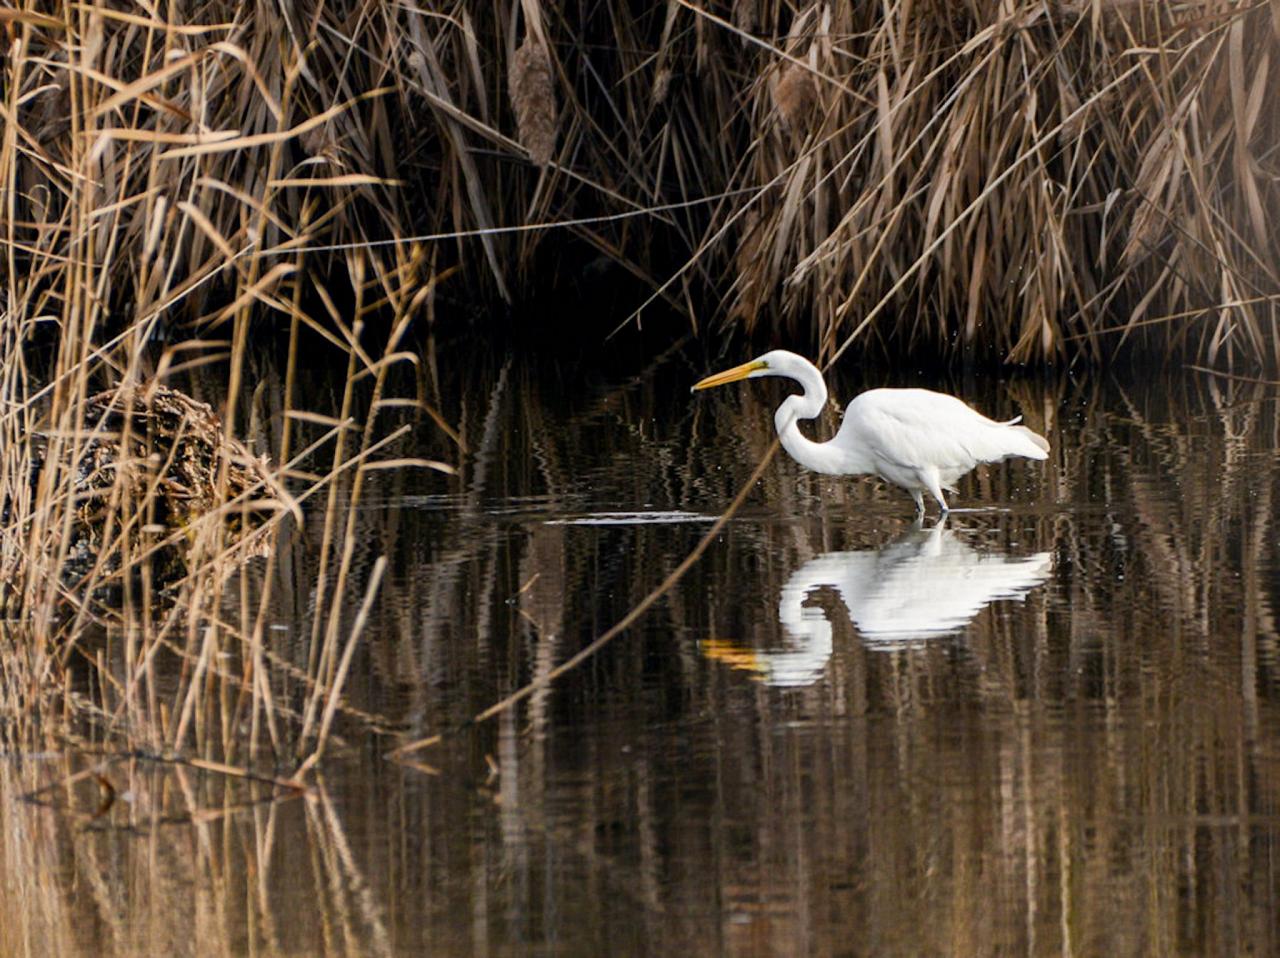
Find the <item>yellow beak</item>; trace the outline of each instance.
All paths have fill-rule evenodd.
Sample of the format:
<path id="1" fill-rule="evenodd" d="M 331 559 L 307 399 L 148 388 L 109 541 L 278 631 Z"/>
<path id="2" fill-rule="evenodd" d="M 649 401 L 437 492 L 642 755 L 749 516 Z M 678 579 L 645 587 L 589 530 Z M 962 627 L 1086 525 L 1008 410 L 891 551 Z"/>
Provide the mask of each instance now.
<path id="1" fill-rule="evenodd" d="M 767 364 L 760 360 L 754 360 L 728 370 L 714 374 L 701 380 L 692 387 L 693 391 L 706 389 L 745 379 L 754 372 L 767 368 Z"/>

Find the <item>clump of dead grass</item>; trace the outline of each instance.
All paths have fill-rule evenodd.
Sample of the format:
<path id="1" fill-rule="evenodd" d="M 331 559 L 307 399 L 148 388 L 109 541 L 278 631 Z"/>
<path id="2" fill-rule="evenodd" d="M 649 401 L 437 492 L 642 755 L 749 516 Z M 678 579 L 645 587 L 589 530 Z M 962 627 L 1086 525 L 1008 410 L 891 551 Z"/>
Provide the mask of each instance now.
<path id="1" fill-rule="evenodd" d="M 147 387 L 124 387 L 98 394 L 85 401 L 88 431 L 79 445 L 79 458 L 67 475 L 57 478 L 57 463 L 49 461 L 51 434 L 44 431 L 32 436 L 32 480 L 66 493 L 65 520 L 56 529 L 44 525 L 45 544 L 27 538 L 27 564 L 58 578 L 57 592 L 42 597 L 101 620 L 125 600 L 131 585 L 143 588 L 145 604 L 163 608 L 172 591 L 190 572 L 202 538 L 209 536 L 214 526 L 227 526 L 233 531 L 219 533 L 228 565 L 242 558 L 269 554 L 265 519 L 291 507 L 291 500 L 265 456 L 255 456 L 236 438 L 228 437 L 212 408 L 177 390 L 154 383 Z M 26 602 L 7 582 L 0 587 L 14 611 L 36 611 L 40 602 Z M 123 573 L 126 565 L 134 565 L 137 575 Z M 26 530 L 11 529 L 19 538 Z"/>
<path id="2" fill-rule="evenodd" d="M 784 126 L 802 136 L 817 103 L 817 90 L 811 73 L 799 63 L 789 62 L 781 67 L 772 89 L 774 105 Z"/>

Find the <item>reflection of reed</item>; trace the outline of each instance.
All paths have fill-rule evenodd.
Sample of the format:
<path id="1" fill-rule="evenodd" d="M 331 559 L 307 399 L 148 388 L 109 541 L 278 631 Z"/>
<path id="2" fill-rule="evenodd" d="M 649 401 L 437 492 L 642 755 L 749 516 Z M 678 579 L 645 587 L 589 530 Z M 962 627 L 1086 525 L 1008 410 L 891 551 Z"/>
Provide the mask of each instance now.
<path id="1" fill-rule="evenodd" d="M 17 791 L 31 787 L 33 775 L 2 777 L 5 834 L 23 838 L 7 844 L 0 857 L 6 920 L 0 928 L 0 950 L 3 954 L 224 955 L 285 953 L 387 955 L 392 953 L 382 909 L 388 893 L 383 881 L 363 874 L 343 822 L 321 782 L 304 801 L 273 801 L 269 785 L 234 781 L 186 767 L 126 760 L 101 764 L 101 775 L 112 782 L 121 801 L 103 817 L 94 814 L 98 791 L 89 777 L 54 791 L 52 808 L 14 801 Z M 57 767 L 36 768 L 37 777 L 57 776 Z M 17 879 L 30 876 L 25 888 Z"/>
<path id="2" fill-rule="evenodd" d="M 521 709 L 422 755 L 439 776 L 380 762 L 390 737 L 370 734 L 369 715 L 388 728 L 430 733 L 469 716 L 570 655 L 615 620 L 685 554 L 699 527 L 548 525 L 545 520 L 587 510 L 713 510 L 732 494 L 768 441 L 768 395 L 747 393 L 691 408 L 662 374 L 600 392 L 579 418 L 561 393 L 515 365 L 504 398 L 492 389 L 501 369 L 478 372 L 449 415 L 473 451 L 495 432 L 489 464 L 465 474 L 457 496 L 392 474 L 377 477 L 383 496 L 415 496 L 404 509 L 369 508 L 358 516 L 362 549 L 393 558 L 382 601 L 352 670 L 338 730 L 350 747 L 325 760 L 325 788 L 304 801 L 246 806 L 243 786 L 194 772 L 111 771 L 133 831 L 85 827 L 84 817 L 11 801 L 15 793 L 57 777 L 51 768 L 0 766 L 0 953 L 30 953 L 36 940 L 70 955 L 101 939 L 113 954 L 149 954 L 159 945 L 204 953 L 638 953 L 681 949 L 691 954 L 1267 954 L 1280 950 L 1272 891 L 1280 882 L 1277 552 L 1274 533 L 1276 408 L 1257 387 L 1020 385 L 1019 406 L 1044 413 L 1056 457 L 1042 474 L 1007 464 L 967 479 L 1008 510 L 952 518 L 955 533 L 981 555 L 1053 556 L 1053 573 L 1025 602 L 994 603 L 969 621 L 963 642 L 913 642 L 873 654 L 829 588 L 806 593 L 828 613 L 832 650 L 818 683 L 774 690 L 697 655 L 697 639 L 717 632 L 755 650 L 781 646 L 777 600 L 790 576 L 821 554 L 875 550 L 904 532 L 900 502 L 874 484 L 810 478 L 779 458 L 744 515 L 646 621 Z M 276 589 L 280 620 L 308 606 L 304 587 Z M 279 701 L 295 705 L 306 689 L 273 670 Z M 100 798 L 88 780 L 67 804 L 92 811 Z M 271 653 L 305 665 L 307 649 L 279 641 Z M 299 544 L 297 583 L 312 581 Z"/>
<path id="3" fill-rule="evenodd" d="M 1272 598 L 1256 570 L 1274 568 L 1265 508 L 1254 510 L 1235 489 L 1274 431 L 1273 413 L 1253 401 L 1233 429 L 1253 453 L 1207 450 L 1189 430 L 1218 431 L 1180 405 L 1145 412 L 1177 446 L 1153 450 L 1131 432 L 1132 410 L 1117 418 L 1091 394 L 1019 404 L 1080 409 L 1058 431 L 1059 460 L 1030 493 L 1016 484 L 1028 474 L 1000 468 L 974 478 L 989 501 L 1079 504 L 1052 519 L 987 520 L 998 547 L 1017 538 L 1019 555 L 1047 550 L 1066 560 L 1055 577 L 1060 602 L 1039 602 L 975 619 L 964 655 L 947 646 L 909 648 L 886 657 L 834 656 L 824 686 L 791 699 L 742 698 L 735 683 L 684 664 L 685 642 L 650 681 L 685 687 L 690 715 L 754 715 L 756 720 L 682 723 L 685 732 L 645 731 L 626 717 L 652 715 L 640 690 L 643 659 L 621 648 L 563 691 L 579 704 L 545 730 L 544 763 L 520 768 L 516 749 L 504 774 L 519 774 L 527 838 L 578 876 L 599 870 L 667 875 L 637 906 L 653 940 L 709 949 L 805 954 L 833 941 L 864 941 L 867 953 L 990 953 L 1005 950 L 1231 950 L 1248 932 L 1264 951 L 1277 941 L 1266 893 L 1235 891 L 1276 879 L 1266 849 L 1275 847 L 1275 823 L 1257 810 L 1275 806 L 1277 770 L 1269 752 L 1249 745 L 1266 720 L 1225 724 L 1208 713 L 1274 715 L 1274 705 L 1256 693 L 1275 635 L 1245 635 L 1239 659 L 1200 642 L 1201 660 L 1160 661 L 1160 650 L 1189 627 L 1185 619 L 1166 630 L 1170 597 L 1190 589 L 1213 607 L 1188 619 L 1201 633 L 1229 609 L 1246 609 L 1247 620 L 1270 623 Z M 781 466 L 763 484 L 769 515 L 819 515 L 801 526 L 740 523 L 666 613 L 680 635 L 699 634 L 726 609 L 731 632 L 753 647 L 769 647 L 770 591 L 808 555 L 883 538 L 894 525 L 874 507 L 882 493 L 872 484 L 833 484 Z M 571 539 L 553 563 L 578 622 L 607 589 L 634 599 L 635 581 L 651 582 L 671 554 L 655 530 L 636 530 L 619 569 L 602 569 Z M 651 484 L 631 500 L 700 508 L 730 494 L 735 475 L 707 469 L 700 454 L 688 452 L 671 496 Z M 1145 526 L 1172 504 L 1214 498 L 1223 479 L 1229 495 L 1189 528 L 1164 523 L 1157 542 L 1145 542 Z M 748 463 L 768 441 L 735 423 L 731 462 Z M 1228 570 L 1237 528 L 1255 571 L 1240 591 Z M 679 444 L 701 450 L 726 437 L 725 423 L 693 419 L 689 426 L 709 435 Z M 716 862 L 710 886 L 677 875 L 701 869 L 709 852 Z M 535 538 L 522 553 L 521 583 L 536 575 Z M 619 487 L 660 477 L 648 468 L 611 478 Z M 767 585 L 745 592 L 738 555 Z M 1143 463 L 1153 453 L 1177 472 L 1153 477 Z M 1221 688 L 1236 688 L 1239 704 L 1216 698 Z M 582 445 L 613 441 L 588 429 Z M 775 561 L 779 550 L 798 550 L 798 561 Z M 1180 888 L 1194 888 L 1188 920 Z M 655 864 L 651 835 L 666 836 Z M 1195 545 L 1206 532 L 1217 538 L 1213 549 Z M 558 886 L 572 900 L 574 883 L 566 877 Z M 1161 543 L 1185 550 L 1175 563 Z M 639 767 L 618 752 L 625 741 Z M 1202 397 L 1182 394 L 1193 411 Z"/>

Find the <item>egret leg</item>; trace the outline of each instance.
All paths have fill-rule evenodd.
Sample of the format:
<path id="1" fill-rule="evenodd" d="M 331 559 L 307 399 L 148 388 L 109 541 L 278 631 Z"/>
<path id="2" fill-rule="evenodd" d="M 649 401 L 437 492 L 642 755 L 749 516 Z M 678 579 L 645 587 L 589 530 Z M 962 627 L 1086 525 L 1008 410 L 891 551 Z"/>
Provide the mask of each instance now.
<path id="1" fill-rule="evenodd" d="M 922 519 L 925 513 L 925 507 L 923 501 L 923 496 L 921 490 L 913 490 L 912 495 L 914 499 L 917 520 Z"/>
<path id="2" fill-rule="evenodd" d="M 941 511 L 944 516 L 949 513 L 950 509 L 944 497 L 940 482 L 940 478 L 936 470 L 931 469 L 923 477 L 930 493 L 940 505 Z"/>

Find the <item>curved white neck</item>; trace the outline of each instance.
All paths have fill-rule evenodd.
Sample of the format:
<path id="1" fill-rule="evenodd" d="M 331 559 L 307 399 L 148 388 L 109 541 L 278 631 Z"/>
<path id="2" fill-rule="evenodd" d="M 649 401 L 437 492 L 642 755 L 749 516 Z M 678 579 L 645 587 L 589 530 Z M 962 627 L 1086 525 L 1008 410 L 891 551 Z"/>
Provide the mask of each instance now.
<path id="1" fill-rule="evenodd" d="M 819 376 L 804 383 L 806 390 L 803 394 L 790 395 L 775 411 L 775 426 L 782 444 L 791 457 L 805 467 L 818 472 L 836 474 L 847 472 L 846 456 L 828 443 L 814 442 L 803 435 L 797 424 L 799 420 L 816 418 L 823 411 L 828 395 L 826 385 Z"/>

